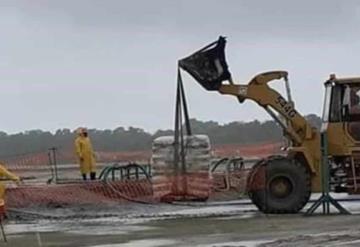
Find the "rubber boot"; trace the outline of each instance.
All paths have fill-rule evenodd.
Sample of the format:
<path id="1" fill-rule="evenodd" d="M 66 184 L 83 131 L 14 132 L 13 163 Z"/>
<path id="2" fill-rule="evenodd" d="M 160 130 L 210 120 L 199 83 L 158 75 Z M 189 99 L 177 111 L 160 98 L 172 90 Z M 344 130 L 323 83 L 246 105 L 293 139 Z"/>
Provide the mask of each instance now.
<path id="1" fill-rule="evenodd" d="M 96 173 L 95 172 L 91 172 L 90 175 L 91 180 L 96 180 Z"/>
<path id="2" fill-rule="evenodd" d="M 82 174 L 82 177 L 85 182 L 87 179 L 87 175 L 86 174 Z"/>

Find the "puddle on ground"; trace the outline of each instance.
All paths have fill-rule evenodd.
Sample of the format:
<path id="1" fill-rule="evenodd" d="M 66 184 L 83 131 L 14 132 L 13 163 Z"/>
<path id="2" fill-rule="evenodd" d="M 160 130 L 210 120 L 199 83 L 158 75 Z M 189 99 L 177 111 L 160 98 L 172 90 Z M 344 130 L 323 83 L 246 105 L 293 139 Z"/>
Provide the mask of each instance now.
<path id="1" fill-rule="evenodd" d="M 142 231 L 150 230 L 156 228 L 154 227 L 142 226 L 126 225 L 122 225 L 117 227 L 113 225 L 111 226 L 93 226 L 89 227 L 89 226 L 81 228 L 81 226 L 74 227 L 73 229 L 69 229 L 64 231 L 65 233 L 69 233 L 83 235 L 97 236 L 102 235 L 114 235 L 127 234 L 131 232 Z"/>
<path id="2" fill-rule="evenodd" d="M 176 241 L 171 240 L 159 239 L 147 239 L 145 240 L 140 240 L 132 241 L 127 243 L 119 244 L 114 244 L 89 246 L 87 247 L 163 247 L 176 244 Z"/>
<path id="3" fill-rule="evenodd" d="M 197 246 L 200 247 L 256 247 L 262 244 L 270 242 L 268 241 L 237 241 L 235 242 L 227 242 L 215 244 L 201 245 Z"/>
<path id="4" fill-rule="evenodd" d="M 114 235 L 127 234 L 131 232 L 140 231 L 150 230 L 156 227 L 134 225 L 124 224 L 120 224 L 117 226 L 114 224 L 89 224 L 89 222 L 84 224 L 83 222 L 63 223 L 57 224 L 52 221 L 50 222 L 45 222 L 33 224 L 6 224 L 5 229 L 6 233 L 12 235 L 20 234 L 37 232 L 42 233 L 59 232 L 75 234 L 84 235 L 92 235 L 90 236 L 99 235 Z"/>
<path id="5" fill-rule="evenodd" d="M 242 215 L 227 216 L 223 217 L 216 217 L 216 220 L 236 220 L 247 219 L 256 217 L 257 214 L 244 214 Z"/>

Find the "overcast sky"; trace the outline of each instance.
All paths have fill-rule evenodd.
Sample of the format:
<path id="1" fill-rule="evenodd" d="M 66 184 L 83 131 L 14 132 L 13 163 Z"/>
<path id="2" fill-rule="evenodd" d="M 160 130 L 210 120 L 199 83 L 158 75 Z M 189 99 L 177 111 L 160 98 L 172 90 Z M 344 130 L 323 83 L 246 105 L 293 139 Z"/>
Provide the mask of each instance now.
<path id="1" fill-rule="evenodd" d="M 302 113 L 321 113 L 323 93 L 323 83 L 332 72 L 340 76 L 360 76 L 359 58 L 360 52 L 360 1 L 263 1 L 163 0 L 142 1 L 136 0 L 123 1 L 119 0 L 0 0 L 0 105 L 1 113 L 0 130 L 12 133 L 32 129 L 54 130 L 60 128 L 76 128 L 80 126 L 103 129 L 134 125 L 152 131 L 161 128 L 172 128 L 173 124 L 177 61 L 222 35 L 228 36 L 227 59 L 234 78 L 238 83 L 245 83 L 257 73 L 269 70 L 289 70 L 290 82 L 297 109 Z M 191 117 L 203 120 L 214 120 L 220 122 L 259 120 L 269 119 L 266 113 L 254 103 L 239 105 L 234 98 L 207 92 L 188 76 L 184 76 Z"/>

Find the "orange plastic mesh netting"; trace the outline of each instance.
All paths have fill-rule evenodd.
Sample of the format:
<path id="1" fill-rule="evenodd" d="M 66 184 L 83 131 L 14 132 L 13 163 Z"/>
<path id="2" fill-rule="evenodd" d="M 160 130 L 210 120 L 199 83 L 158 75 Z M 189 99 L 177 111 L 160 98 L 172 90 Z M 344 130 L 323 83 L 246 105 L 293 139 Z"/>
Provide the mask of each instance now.
<path id="1" fill-rule="evenodd" d="M 144 180 L 142 181 L 128 181 L 104 182 L 100 181 L 69 184 L 62 185 L 58 184 L 54 185 L 39 185 L 21 186 L 17 188 L 10 188 L 7 190 L 6 197 L 7 207 L 12 208 L 22 208 L 42 206 L 57 207 L 88 205 L 103 205 L 116 202 L 134 201 L 135 202 L 152 202 L 152 188 L 148 181 Z"/>
<path id="2" fill-rule="evenodd" d="M 131 201 L 137 202 L 148 203 L 156 202 L 160 196 L 153 193 L 153 185 L 151 179 L 127 180 L 123 180 L 107 182 L 100 181 L 92 182 L 81 182 L 80 176 L 74 155 L 61 150 L 57 152 L 57 161 L 59 168 L 58 174 L 61 179 L 71 178 L 71 183 L 65 184 L 45 184 L 54 174 L 53 167 L 48 151 L 0 158 L 1 161 L 5 163 L 9 170 L 17 174 L 18 176 L 25 177 L 25 184 L 16 188 L 10 186 L 7 191 L 6 201 L 9 208 L 19 208 L 39 206 L 56 206 L 101 205 L 112 203 L 123 203 Z M 188 181 L 186 189 L 187 194 L 202 195 L 205 200 L 208 196 L 208 193 L 221 192 L 233 189 L 239 192 L 245 192 L 250 169 L 246 168 L 239 171 L 233 171 L 229 174 L 222 172 L 213 173 L 211 179 L 204 179 L 205 176 L 190 174 L 177 179 L 180 184 L 176 187 L 181 188 L 184 180 Z M 245 153 L 260 157 L 264 154 L 269 154 L 278 152 L 280 144 L 273 143 L 259 147 L 242 147 L 239 149 L 232 147 L 216 148 L 217 154 L 225 154 L 231 151 L 241 150 Z M 114 161 L 121 157 L 115 153 L 101 153 L 102 160 Z M 261 172 L 251 185 L 254 189 L 263 187 L 263 182 L 264 178 Z M 169 188 L 164 188 L 164 192 L 169 190 Z M 141 157 L 146 158 L 148 153 Z M 171 199 L 171 194 L 167 196 Z"/>

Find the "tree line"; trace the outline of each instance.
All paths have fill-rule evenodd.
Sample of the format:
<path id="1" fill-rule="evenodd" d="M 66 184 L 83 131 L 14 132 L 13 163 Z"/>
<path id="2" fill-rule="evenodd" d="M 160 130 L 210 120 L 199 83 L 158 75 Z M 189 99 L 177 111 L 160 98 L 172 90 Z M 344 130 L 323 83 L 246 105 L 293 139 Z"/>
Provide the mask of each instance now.
<path id="1" fill-rule="evenodd" d="M 273 121 L 265 121 L 261 122 L 256 120 L 248 122 L 232 122 L 225 124 L 220 124 L 214 121 L 200 121 L 195 119 L 191 119 L 191 127 L 194 134 L 204 134 L 209 135 L 212 145 L 233 144 L 249 144 L 265 142 L 282 141 L 282 131 L 278 125 Z M 73 149 L 73 142 L 76 135 L 75 131 L 68 129 L 58 129 L 55 133 L 39 130 L 31 130 L 16 134 L 8 134 L 4 132 L 0 132 L 0 157 L 43 151 L 51 147 L 55 147 L 66 150 Z M 150 133 L 140 128 L 131 127 L 127 128 L 119 127 L 113 130 L 105 130 L 89 129 L 89 136 L 91 137 L 94 147 L 98 151 L 107 151 L 111 152 L 149 150 L 154 139 L 160 136 L 169 135 L 173 135 L 173 130 L 159 130 L 154 133 Z M 307 118 L 313 126 L 320 128 L 321 120 L 317 115 L 308 115 Z"/>

